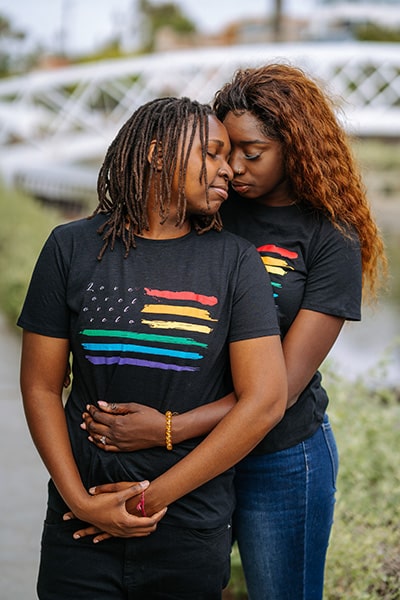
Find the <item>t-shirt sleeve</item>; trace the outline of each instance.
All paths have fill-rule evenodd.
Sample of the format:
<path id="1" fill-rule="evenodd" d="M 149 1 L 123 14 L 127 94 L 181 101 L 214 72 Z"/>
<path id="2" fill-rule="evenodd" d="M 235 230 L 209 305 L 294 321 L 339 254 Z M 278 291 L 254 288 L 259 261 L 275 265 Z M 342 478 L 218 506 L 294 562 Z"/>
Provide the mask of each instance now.
<path id="1" fill-rule="evenodd" d="M 234 292 L 229 342 L 280 334 L 276 310 L 274 303 L 271 282 L 258 253 L 254 247 L 249 247 L 242 256 L 238 268 L 238 276 Z"/>
<path id="2" fill-rule="evenodd" d="M 21 313 L 17 322 L 18 326 L 32 332 L 51 337 L 69 338 L 69 312 L 66 299 L 67 271 L 64 258 L 59 244 L 58 244 L 54 230 L 43 247 L 34 269 Z"/>
<path id="3" fill-rule="evenodd" d="M 344 318 L 350 320 L 361 320 L 362 273 L 361 268 L 361 254 L 358 240 L 355 235 L 347 236 L 329 224 L 321 230 L 318 242 L 312 253 L 309 268 L 305 290 L 301 307 L 307 309 Z"/>

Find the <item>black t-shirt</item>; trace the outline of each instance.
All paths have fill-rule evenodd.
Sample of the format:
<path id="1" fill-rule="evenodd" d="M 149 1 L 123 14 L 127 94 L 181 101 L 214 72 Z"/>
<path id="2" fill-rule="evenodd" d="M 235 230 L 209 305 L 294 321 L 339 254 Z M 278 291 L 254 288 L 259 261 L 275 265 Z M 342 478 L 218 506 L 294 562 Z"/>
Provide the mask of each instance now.
<path id="1" fill-rule="evenodd" d="M 345 236 L 317 211 L 297 205 L 270 207 L 234 196 L 222 206 L 221 211 L 224 227 L 250 241 L 255 245 L 270 276 L 283 339 L 300 308 L 306 309 L 352 320 L 360 320 L 361 292 L 361 257 L 357 235 Z M 321 375 L 317 372 L 299 398 L 296 404 L 287 410 L 283 419 L 256 448 L 252 453 L 262 453 L 278 451 L 295 445 L 313 434 L 321 423 L 328 404 L 327 394 L 321 384 Z"/>
<path id="2" fill-rule="evenodd" d="M 280 333 L 269 280 L 257 253 L 250 243 L 228 232 L 211 231 L 200 236 L 193 232 L 183 237 L 167 240 L 138 239 L 126 259 L 119 239 L 113 251 L 107 250 L 100 262 L 96 258 L 102 243 L 97 230 L 106 217 L 100 215 L 91 220 L 84 219 L 57 227 L 46 242 L 36 265 L 18 324 L 25 329 L 42 335 L 69 339 L 73 356 L 73 385 L 65 408 L 73 450 L 85 487 L 112 481 L 153 479 L 177 462 L 202 440 L 198 438 L 175 445 L 172 451 L 159 447 L 128 453 L 106 453 L 86 440 L 87 434 L 79 427 L 85 406 L 101 400 L 119 403 L 138 402 L 163 411 L 183 412 L 215 400 L 230 391 L 228 343 L 235 341 Z M 231 469 L 171 505 L 164 520 L 171 522 L 193 527 L 215 527 L 228 520 L 233 507 L 232 474 Z M 57 511 L 64 511 L 64 505 L 52 486 L 49 505 Z"/>

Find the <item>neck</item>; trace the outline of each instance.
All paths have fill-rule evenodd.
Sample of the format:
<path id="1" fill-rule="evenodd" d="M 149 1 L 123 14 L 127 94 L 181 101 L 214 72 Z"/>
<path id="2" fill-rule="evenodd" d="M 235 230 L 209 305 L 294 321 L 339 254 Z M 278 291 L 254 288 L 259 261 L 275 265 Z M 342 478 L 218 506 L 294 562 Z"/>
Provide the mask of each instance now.
<path id="1" fill-rule="evenodd" d="M 157 210 L 153 210 L 149 209 L 149 227 L 147 230 L 143 230 L 140 234 L 136 234 L 140 237 L 151 239 L 173 239 L 185 236 L 191 231 L 191 224 L 187 218 L 180 227 L 176 225 L 176 215 L 175 211 L 171 211 L 171 213 L 164 222 L 160 223 L 160 216 Z"/>
<path id="2" fill-rule="evenodd" d="M 174 209 L 174 203 L 171 201 L 170 213 L 164 222 L 160 223 L 159 207 L 154 200 L 153 188 L 151 186 L 149 194 L 149 198 L 147 207 L 149 228 L 143 230 L 139 233 L 135 232 L 135 236 L 144 238 L 157 240 L 168 239 L 174 239 L 182 237 L 188 234 L 191 230 L 191 223 L 187 217 L 181 226 L 176 225 L 177 218 L 176 209 Z"/>
<path id="3" fill-rule="evenodd" d="M 293 195 L 291 187 L 287 178 L 284 175 L 281 180 L 277 183 L 275 187 L 271 190 L 266 195 L 256 199 L 256 202 L 272 207 L 276 207 L 289 206 L 295 204 L 296 202 L 294 195 Z"/>
<path id="4" fill-rule="evenodd" d="M 150 226 L 148 230 L 144 230 L 139 234 L 135 234 L 139 237 L 150 239 L 173 239 L 182 237 L 188 234 L 191 230 L 190 222 L 186 221 L 181 227 L 176 226 L 175 224 L 167 225 L 167 223 L 162 224 L 158 223 L 158 224 L 154 226 Z"/>

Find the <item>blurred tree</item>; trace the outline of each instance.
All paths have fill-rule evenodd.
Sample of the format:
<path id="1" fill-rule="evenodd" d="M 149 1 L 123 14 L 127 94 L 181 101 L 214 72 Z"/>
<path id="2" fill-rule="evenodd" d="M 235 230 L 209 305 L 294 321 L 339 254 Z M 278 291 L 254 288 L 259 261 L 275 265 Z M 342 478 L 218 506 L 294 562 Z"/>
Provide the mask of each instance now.
<path id="1" fill-rule="evenodd" d="M 15 55 L 14 51 L 15 45 L 24 41 L 27 34 L 14 28 L 8 18 L 0 14 L 0 77 L 8 76 L 15 66 Z"/>
<path id="2" fill-rule="evenodd" d="M 0 38 L 19 39 L 25 39 L 25 33 L 21 31 L 15 30 L 12 26 L 8 18 L 0 15 Z"/>
<path id="3" fill-rule="evenodd" d="M 354 34 L 355 38 L 360 41 L 389 42 L 400 42 L 400 28 L 389 28 L 382 25 L 377 24 L 373 23 L 368 23 L 355 27 Z"/>
<path id="4" fill-rule="evenodd" d="M 274 0 L 274 5 L 272 21 L 273 21 L 273 32 L 274 42 L 278 42 L 282 41 L 282 27 L 283 5 L 283 0 Z"/>
<path id="5" fill-rule="evenodd" d="M 143 20 L 141 49 L 146 52 L 150 52 L 154 50 L 156 33 L 161 29 L 165 27 L 170 27 L 175 33 L 186 34 L 196 32 L 196 25 L 184 13 L 178 5 L 173 2 L 168 2 L 161 4 L 157 4 L 148 0 L 139 0 L 138 6 L 138 10 L 141 15 Z"/>

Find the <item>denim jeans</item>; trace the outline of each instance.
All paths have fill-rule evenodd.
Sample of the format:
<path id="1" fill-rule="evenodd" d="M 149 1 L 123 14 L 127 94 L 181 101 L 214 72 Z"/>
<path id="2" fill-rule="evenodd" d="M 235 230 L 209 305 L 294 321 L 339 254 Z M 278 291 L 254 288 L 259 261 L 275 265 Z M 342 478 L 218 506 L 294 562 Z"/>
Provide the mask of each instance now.
<path id="1" fill-rule="evenodd" d="M 71 534 L 82 526 L 80 521 L 61 522 L 61 515 L 48 511 L 42 539 L 42 550 L 37 589 L 39 600 L 220 600 L 223 588 L 228 584 L 230 572 L 231 528 L 230 523 L 212 530 L 188 529 L 166 525 L 160 522 L 155 532 L 148 536 L 128 539 L 114 538 L 94 544 L 90 537 L 74 540 Z"/>
<path id="2" fill-rule="evenodd" d="M 296 446 L 276 453 L 247 457 L 238 465 L 236 479 L 237 507 L 234 518 L 234 534 L 237 539 L 250 600 L 320 600 L 323 596 L 324 565 L 333 518 L 338 464 L 338 455 L 334 437 L 327 415 L 324 422 L 314 435 Z"/>

